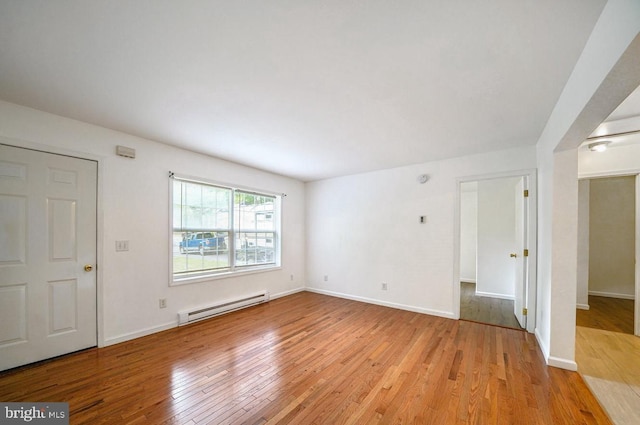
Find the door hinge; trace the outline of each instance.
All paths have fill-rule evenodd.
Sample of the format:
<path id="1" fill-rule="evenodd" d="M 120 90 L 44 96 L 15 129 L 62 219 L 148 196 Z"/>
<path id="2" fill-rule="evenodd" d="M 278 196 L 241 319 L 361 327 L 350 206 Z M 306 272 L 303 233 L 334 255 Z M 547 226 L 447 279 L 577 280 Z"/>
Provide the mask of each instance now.
<path id="1" fill-rule="evenodd" d="M 528 197 L 529 197 L 529 192 L 528 190 L 524 190 L 524 193 L 523 194 L 525 198 Z"/>
<path id="2" fill-rule="evenodd" d="M 523 254 L 524 257 L 528 257 L 529 256 L 529 252 L 528 249 L 524 249 Z"/>
<path id="3" fill-rule="evenodd" d="M 525 317 L 528 313 L 528 312 L 527 308 L 524 308 L 522 309 L 522 313 Z"/>

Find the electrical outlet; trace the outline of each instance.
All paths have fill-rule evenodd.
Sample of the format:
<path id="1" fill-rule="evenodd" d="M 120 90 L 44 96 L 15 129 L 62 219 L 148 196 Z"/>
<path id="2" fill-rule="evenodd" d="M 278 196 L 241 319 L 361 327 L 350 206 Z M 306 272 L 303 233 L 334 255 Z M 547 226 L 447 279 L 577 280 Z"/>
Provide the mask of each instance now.
<path id="1" fill-rule="evenodd" d="M 328 281 L 328 275 L 324 275 L 324 280 L 325 282 Z"/>
<path id="2" fill-rule="evenodd" d="M 388 286 L 386 282 L 383 282 L 381 285 L 381 289 L 386 291 L 387 289 L 388 291 Z"/>
<path id="3" fill-rule="evenodd" d="M 290 280 L 293 281 L 294 280 L 294 276 L 292 273 L 290 276 Z"/>
<path id="4" fill-rule="evenodd" d="M 161 308 L 162 309 L 167 307 L 167 300 L 163 298 L 164 299 L 159 299 L 159 308 Z"/>

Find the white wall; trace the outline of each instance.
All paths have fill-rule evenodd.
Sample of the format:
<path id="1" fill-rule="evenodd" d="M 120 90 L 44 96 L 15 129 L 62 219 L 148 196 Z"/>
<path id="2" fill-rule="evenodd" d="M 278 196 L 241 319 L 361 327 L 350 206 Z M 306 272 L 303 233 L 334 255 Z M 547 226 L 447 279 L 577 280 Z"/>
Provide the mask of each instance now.
<path id="1" fill-rule="evenodd" d="M 510 257 L 511 253 L 521 254 L 516 251 L 515 190 L 520 178 L 503 178 L 478 181 L 478 256 L 476 294 L 506 299 L 514 299 L 515 293 L 515 260 Z"/>
<path id="2" fill-rule="evenodd" d="M 475 283 L 477 270 L 476 271 L 477 247 L 477 182 L 461 183 L 460 204 L 460 281 Z"/>
<path id="3" fill-rule="evenodd" d="M 118 342 L 177 325 L 176 313 L 185 309 L 265 289 L 278 296 L 304 288 L 304 211 L 305 193 L 304 184 L 298 181 L 114 131 L 0 101 L 0 141 L 20 146 L 41 147 L 47 150 L 71 153 L 99 160 L 99 261 L 98 274 L 100 343 L 105 344 Z M 200 283 L 169 287 L 169 219 L 168 215 L 169 171 L 287 195 L 283 200 L 282 217 L 282 269 Z M 115 156 L 115 145 L 125 145 L 136 149 L 138 156 L 134 160 Z M 130 240 L 130 252 L 115 252 L 115 240 Z M 168 299 L 168 309 L 158 309 L 158 298 Z"/>
<path id="4" fill-rule="evenodd" d="M 454 317 L 454 284 L 454 271 L 459 265 L 459 258 L 454 258 L 454 240 L 459 236 L 457 228 L 457 178 L 535 168 L 535 147 L 527 147 L 410 166 L 307 183 L 307 285 L 310 290 L 448 317 Z M 417 184 L 416 177 L 424 172 L 431 176 L 426 184 Z M 419 224 L 420 215 L 427 215 L 426 224 Z M 382 281 L 388 284 L 388 291 L 381 290 Z"/>
<path id="5" fill-rule="evenodd" d="M 539 179 L 539 241 L 537 326 L 536 335 L 545 356 L 549 364 L 569 369 L 577 369 L 574 359 L 575 347 L 575 309 L 577 254 L 577 146 L 640 84 L 640 75 L 637 71 L 640 46 L 640 3 L 635 0 L 609 0 L 606 5 L 537 143 L 537 152 Z M 557 148 L 570 150 L 556 154 Z"/>
<path id="6" fill-rule="evenodd" d="M 635 211 L 635 176 L 619 176 L 615 177 L 594 179 L 590 183 L 589 237 L 589 294 L 594 295 L 606 296 L 629 299 L 635 298 L 635 225 L 636 218 Z"/>

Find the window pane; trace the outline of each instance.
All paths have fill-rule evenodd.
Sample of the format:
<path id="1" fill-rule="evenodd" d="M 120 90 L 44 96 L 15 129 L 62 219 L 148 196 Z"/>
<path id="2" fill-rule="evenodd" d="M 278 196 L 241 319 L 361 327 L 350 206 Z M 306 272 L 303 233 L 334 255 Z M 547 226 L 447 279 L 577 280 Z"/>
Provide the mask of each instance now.
<path id="1" fill-rule="evenodd" d="M 275 231 L 275 197 L 239 191 L 236 191 L 234 202 L 235 226 L 236 230 L 266 230 Z"/>
<path id="2" fill-rule="evenodd" d="M 275 232 L 241 232 L 237 233 L 235 258 L 236 262 L 236 266 L 240 266 L 266 264 L 275 264 Z"/>
<path id="3" fill-rule="evenodd" d="M 228 249 L 228 242 L 231 224 L 230 208 L 231 204 L 231 189 L 183 181 L 173 180 L 173 241 L 172 245 L 173 269 L 174 276 L 183 277 L 208 271 L 217 271 L 230 268 L 230 257 Z"/>
<path id="4" fill-rule="evenodd" d="M 211 232 L 205 231 L 183 232 L 177 232 L 173 231 L 173 271 L 175 276 L 187 276 L 190 274 L 229 268 L 230 264 L 228 245 L 229 232 Z"/>
<path id="5" fill-rule="evenodd" d="M 232 191 L 229 189 L 176 180 L 173 189 L 173 222 L 174 230 L 181 230 L 186 231 L 200 229 L 215 229 L 226 230 L 230 229 L 231 217 L 229 213 L 231 196 Z"/>

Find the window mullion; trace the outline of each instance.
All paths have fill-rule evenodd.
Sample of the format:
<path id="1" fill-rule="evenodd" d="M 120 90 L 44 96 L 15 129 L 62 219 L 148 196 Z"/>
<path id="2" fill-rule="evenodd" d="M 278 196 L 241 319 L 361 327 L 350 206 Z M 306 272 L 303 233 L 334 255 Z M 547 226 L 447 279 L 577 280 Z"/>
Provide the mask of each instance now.
<path id="1" fill-rule="evenodd" d="M 229 208 L 231 221 L 230 225 L 229 248 L 229 262 L 231 271 L 235 271 L 236 265 L 236 240 L 235 217 L 235 189 L 231 189 L 230 204 Z"/>

